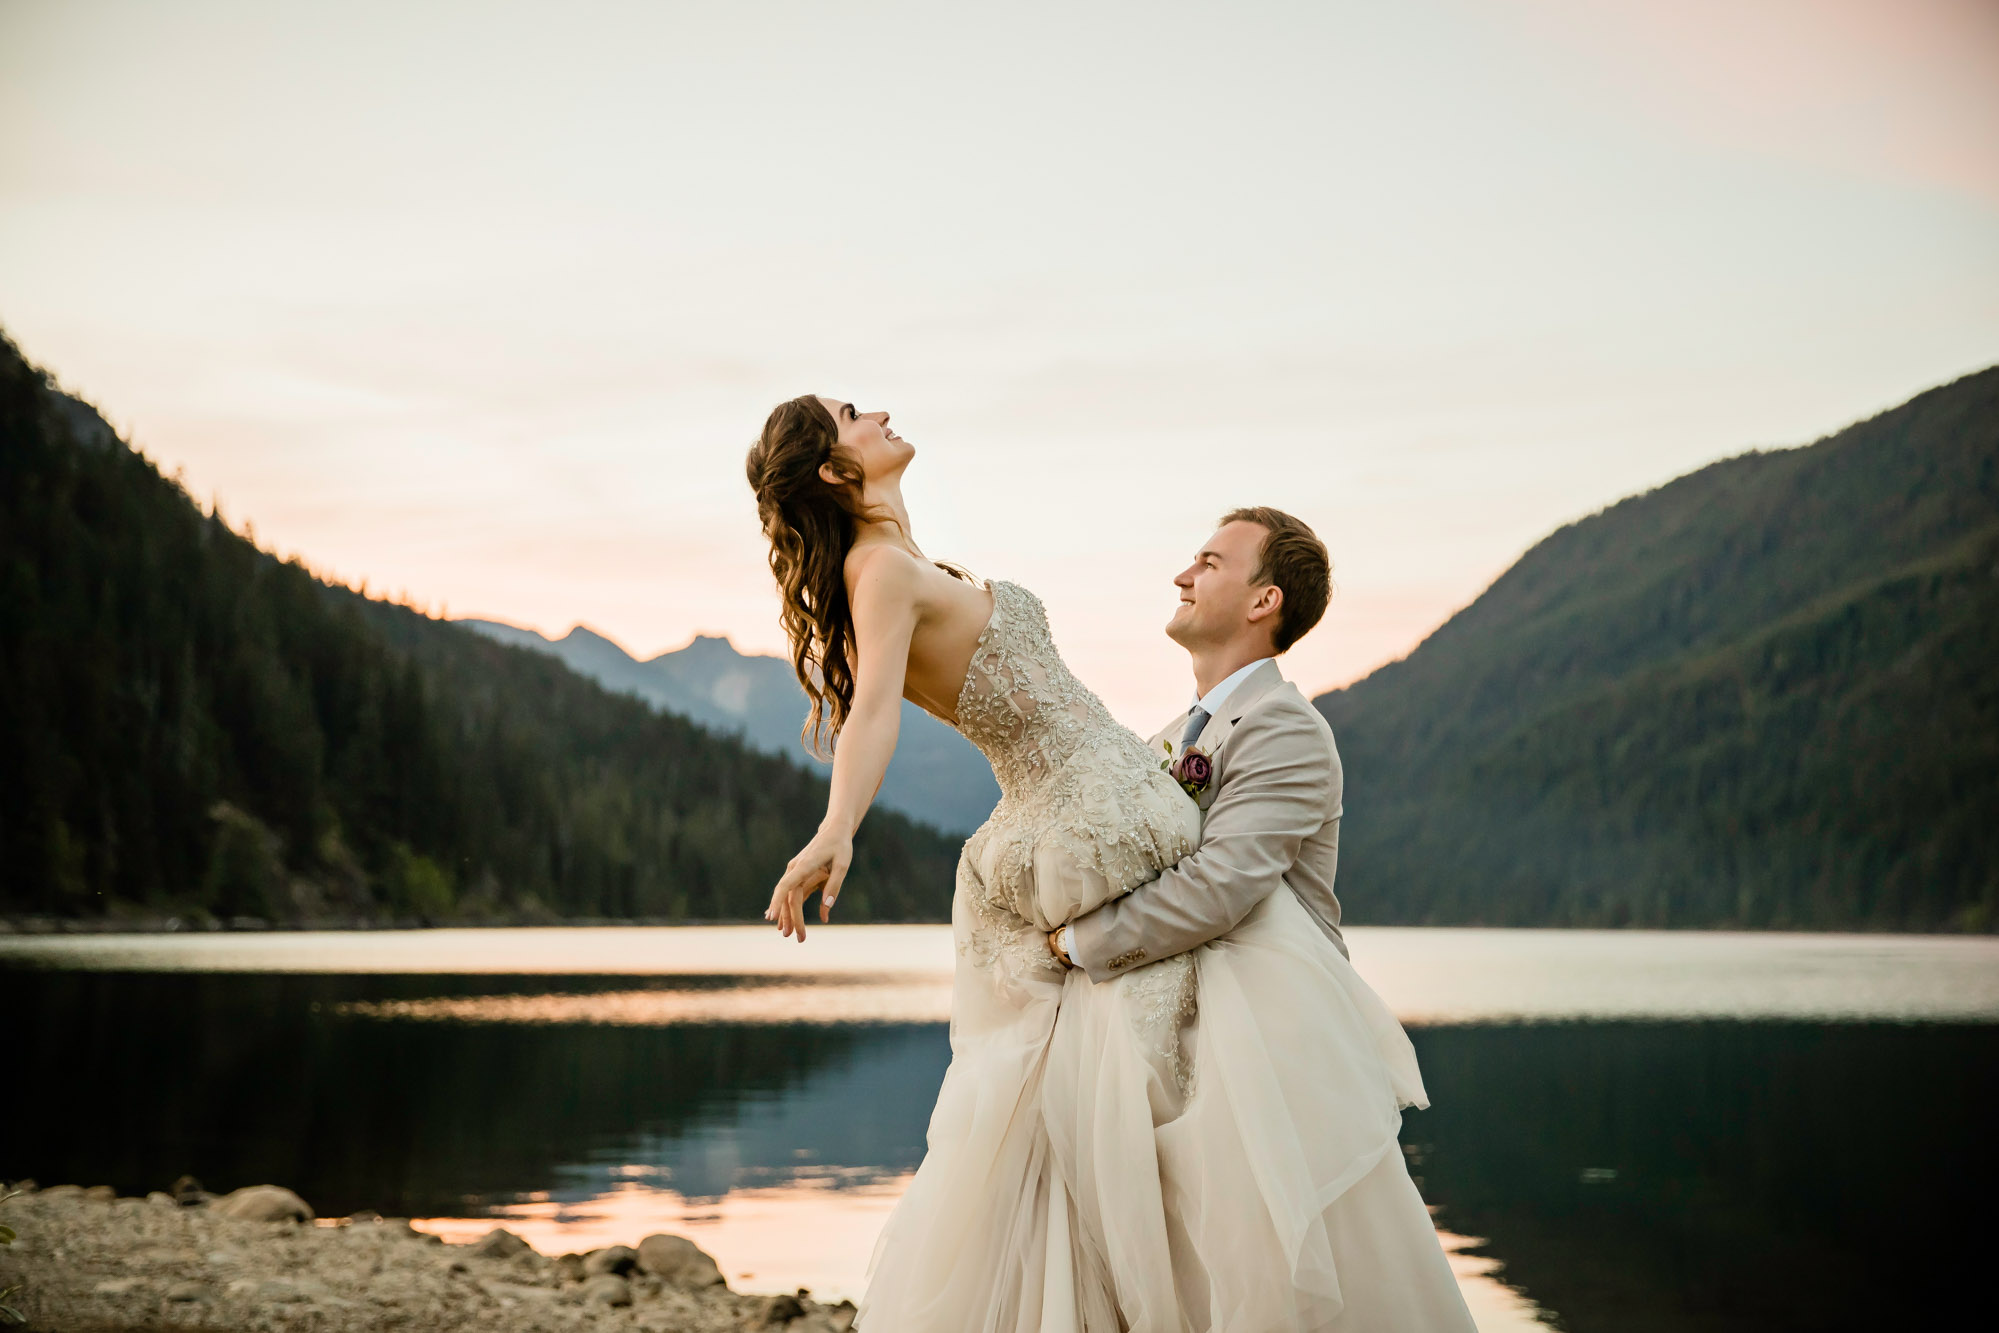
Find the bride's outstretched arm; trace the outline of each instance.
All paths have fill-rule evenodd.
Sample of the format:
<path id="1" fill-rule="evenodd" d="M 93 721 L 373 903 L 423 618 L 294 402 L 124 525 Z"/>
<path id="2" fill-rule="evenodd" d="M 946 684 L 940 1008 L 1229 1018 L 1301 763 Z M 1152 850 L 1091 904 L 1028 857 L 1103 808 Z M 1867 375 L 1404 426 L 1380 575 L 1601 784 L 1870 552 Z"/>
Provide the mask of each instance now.
<path id="1" fill-rule="evenodd" d="M 855 633 L 853 704 L 837 737 L 827 812 L 812 840 L 792 859 L 774 891 L 766 918 L 775 922 L 783 934 L 805 940 L 804 902 L 815 890 L 821 893 L 820 919 L 827 922 L 852 860 L 852 840 L 879 787 L 897 743 L 908 652 L 917 621 L 918 570 L 913 560 L 898 550 L 878 549 L 857 564 L 850 601 Z"/>

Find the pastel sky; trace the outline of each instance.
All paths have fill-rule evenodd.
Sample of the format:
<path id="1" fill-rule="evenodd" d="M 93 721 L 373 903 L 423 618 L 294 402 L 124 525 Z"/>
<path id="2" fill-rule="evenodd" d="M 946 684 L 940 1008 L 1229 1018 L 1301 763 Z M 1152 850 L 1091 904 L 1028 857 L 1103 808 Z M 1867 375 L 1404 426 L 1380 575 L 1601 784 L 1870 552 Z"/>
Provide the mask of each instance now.
<path id="1" fill-rule="evenodd" d="M 1348 681 L 1405 652 L 1551 528 L 1745 447 L 1799 444 L 1999 358 L 1999 7 L 1980 0 L 1462 0 L 1224 5 L 672 3 L 306 5 L 0 0 L 0 326 L 204 500 L 319 571 L 436 609 L 561 631 L 581 620 L 646 656 L 710 631 L 762 652 L 782 647 L 742 457 L 770 405 L 807 390 L 886 408 L 919 451 L 906 490 L 924 549 L 1040 592 L 1071 662 L 1124 719 L 1147 731 L 1185 705 L 1185 662 L 1161 634 L 1178 570 L 1227 506 L 1273 502 L 1308 519 L 1332 548 L 1339 590 L 1327 619 L 1285 662 L 1309 690 Z"/>

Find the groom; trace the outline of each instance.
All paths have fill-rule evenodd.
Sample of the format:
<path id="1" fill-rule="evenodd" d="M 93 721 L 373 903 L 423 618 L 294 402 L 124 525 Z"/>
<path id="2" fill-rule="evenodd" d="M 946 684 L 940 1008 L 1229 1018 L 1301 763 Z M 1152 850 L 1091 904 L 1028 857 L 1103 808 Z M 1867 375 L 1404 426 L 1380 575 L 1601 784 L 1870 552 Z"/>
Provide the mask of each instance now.
<path id="1" fill-rule="evenodd" d="M 1136 966 L 1184 952 L 1230 932 L 1265 898 L 1280 887 L 1289 889 L 1344 956 L 1339 904 L 1333 890 L 1342 806 L 1342 768 L 1329 725 L 1294 685 L 1282 678 L 1274 660 L 1317 624 L 1330 598 L 1330 562 L 1324 546 L 1303 522 L 1272 507 L 1230 511 L 1190 565 L 1175 578 L 1181 603 L 1165 630 L 1191 656 L 1198 698 L 1188 713 L 1154 737 L 1151 744 L 1184 780 L 1199 777 L 1200 764 L 1179 762 L 1192 750 L 1207 757 L 1208 781 L 1193 784 L 1203 815 L 1199 847 L 1140 891 L 1124 895 L 1048 934 L 1049 947 L 1061 961 L 1100 983 Z"/>

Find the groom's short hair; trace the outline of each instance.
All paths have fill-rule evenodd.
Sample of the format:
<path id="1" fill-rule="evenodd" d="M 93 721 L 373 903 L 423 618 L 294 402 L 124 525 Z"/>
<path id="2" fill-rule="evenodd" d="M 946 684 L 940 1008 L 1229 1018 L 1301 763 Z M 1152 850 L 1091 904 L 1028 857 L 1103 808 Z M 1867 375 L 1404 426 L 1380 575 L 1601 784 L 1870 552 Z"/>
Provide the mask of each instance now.
<path id="1" fill-rule="evenodd" d="M 1327 607 L 1331 589 L 1331 561 L 1324 545 L 1305 522 L 1271 506 L 1237 508 L 1223 515 L 1217 527 L 1240 521 L 1261 525 L 1267 532 L 1260 548 L 1258 569 L 1249 577 L 1252 585 L 1275 584 L 1283 595 L 1273 639 L 1277 653 L 1283 653 L 1318 623 Z"/>

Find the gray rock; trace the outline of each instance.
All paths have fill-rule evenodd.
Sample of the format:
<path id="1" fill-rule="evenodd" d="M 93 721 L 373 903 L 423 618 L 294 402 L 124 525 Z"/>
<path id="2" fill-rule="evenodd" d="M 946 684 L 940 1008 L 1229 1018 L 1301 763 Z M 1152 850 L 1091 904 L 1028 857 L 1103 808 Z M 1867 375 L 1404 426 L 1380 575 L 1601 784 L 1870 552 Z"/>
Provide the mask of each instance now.
<path id="1" fill-rule="evenodd" d="M 525 1284 L 503 1281 L 487 1281 L 479 1284 L 482 1290 L 505 1304 L 524 1301 L 530 1303 L 552 1303 L 559 1295 L 554 1289 Z"/>
<path id="2" fill-rule="evenodd" d="M 97 1282 L 92 1289 L 93 1295 L 120 1297 L 129 1296 L 141 1287 L 142 1279 L 135 1277 L 123 1277 Z"/>
<path id="3" fill-rule="evenodd" d="M 846 1333 L 852 1326 L 858 1310 L 852 1301 L 843 1299 L 836 1305 L 830 1308 L 827 1313 L 836 1333 Z"/>
<path id="4" fill-rule="evenodd" d="M 698 1289 L 727 1284 L 715 1260 L 684 1237 L 665 1234 L 656 1234 L 645 1238 L 638 1245 L 639 1262 L 645 1269 L 675 1286 L 687 1289 Z"/>
<path id="5" fill-rule="evenodd" d="M 577 1253 L 569 1253 L 557 1257 L 554 1261 L 557 1275 L 560 1281 L 572 1283 L 581 1281 L 585 1275 L 585 1256 Z"/>
<path id="6" fill-rule="evenodd" d="M 45 1199 L 59 1199 L 82 1198 L 86 1192 L 82 1187 L 74 1185 L 56 1185 L 41 1192 L 41 1197 Z"/>
<path id="7" fill-rule="evenodd" d="M 507 1270 L 500 1280 L 508 1280 L 535 1285 L 556 1281 L 553 1261 L 529 1248 L 512 1256 L 499 1266 Z"/>
<path id="8" fill-rule="evenodd" d="M 764 1329 L 783 1328 L 793 1320 L 803 1316 L 807 1313 L 797 1297 L 789 1295 L 775 1295 L 766 1298 L 760 1307 L 744 1325 L 748 1329 Z"/>
<path id="9" fill-rule="evenodd" d="M 117 1197 L 115 1189 L 108 1185 L 98 1185 L 84 1191 L 84 1197 L 90 1201 L 110 1203 L 116 1201 Z"/>
<path id="10" fill-rule="evenodd" d="M 159 1207 L 174 1207 L 178 1206 L 177 1200 L 170 1194 L 160 1191 L 151 1191 L 146 1197 L 146 1202 L 151 1205 Z"/>
<path id="11" fill-rule="evenodd" d="M 629 1306 L 632 1302 L 631 1290 L 624 1278 L 613 1274 L 605 1273 L 589 1277 L 583 1285 L 582 1293 L 585 1300 L 592 1303 L 616 1307 Z"/>
<path id="12" fill-rule="evenodd" d="M 215 1201 L 211 1206 L 221 1216 L 253 1221 L 272 1222 L 309 1223 L 314 1219 L 315 1213 L 300 1197 L 288 1189 L 273 1185 L 258 1185 L 239 1189 Z"/>
<path id="13" fill-rule="evenodd" d="M 636 1250 L 628 1246 L 619 1245 L 594 1250 L 584 1255 L 583 1272 L 586 1277 L 607 1274 L 625 1276 L 638 1266 L 639 1256 Z"/>
<path id="14" fill-rule="evenodd" d="M 205 1301 L 209 1299 L 208 1289 L 200 1283 L 191 1281 L 183 1281 L 172 1285 L 167 1290 L 166 1295 L 167 1301 L 185 1303 Z"/>
<path id="15" fill-rule="evenodd" d="M 495 1228 L 470 1245 L 468 1252 L 477 1257 L 491 1259 L 505 1259 L 531 1250 L 531 1246 L 521 1237 L 503 1228 Z"/>
<path id="16" fill-rule="evenodd" d="M 198 1179 L 190 1175 L 183 1175 L 175 1180 L 168 1191 L 182 1206 L 198 1206 L 207 1202 L 213 1197 L 203 1187 Z"/>

